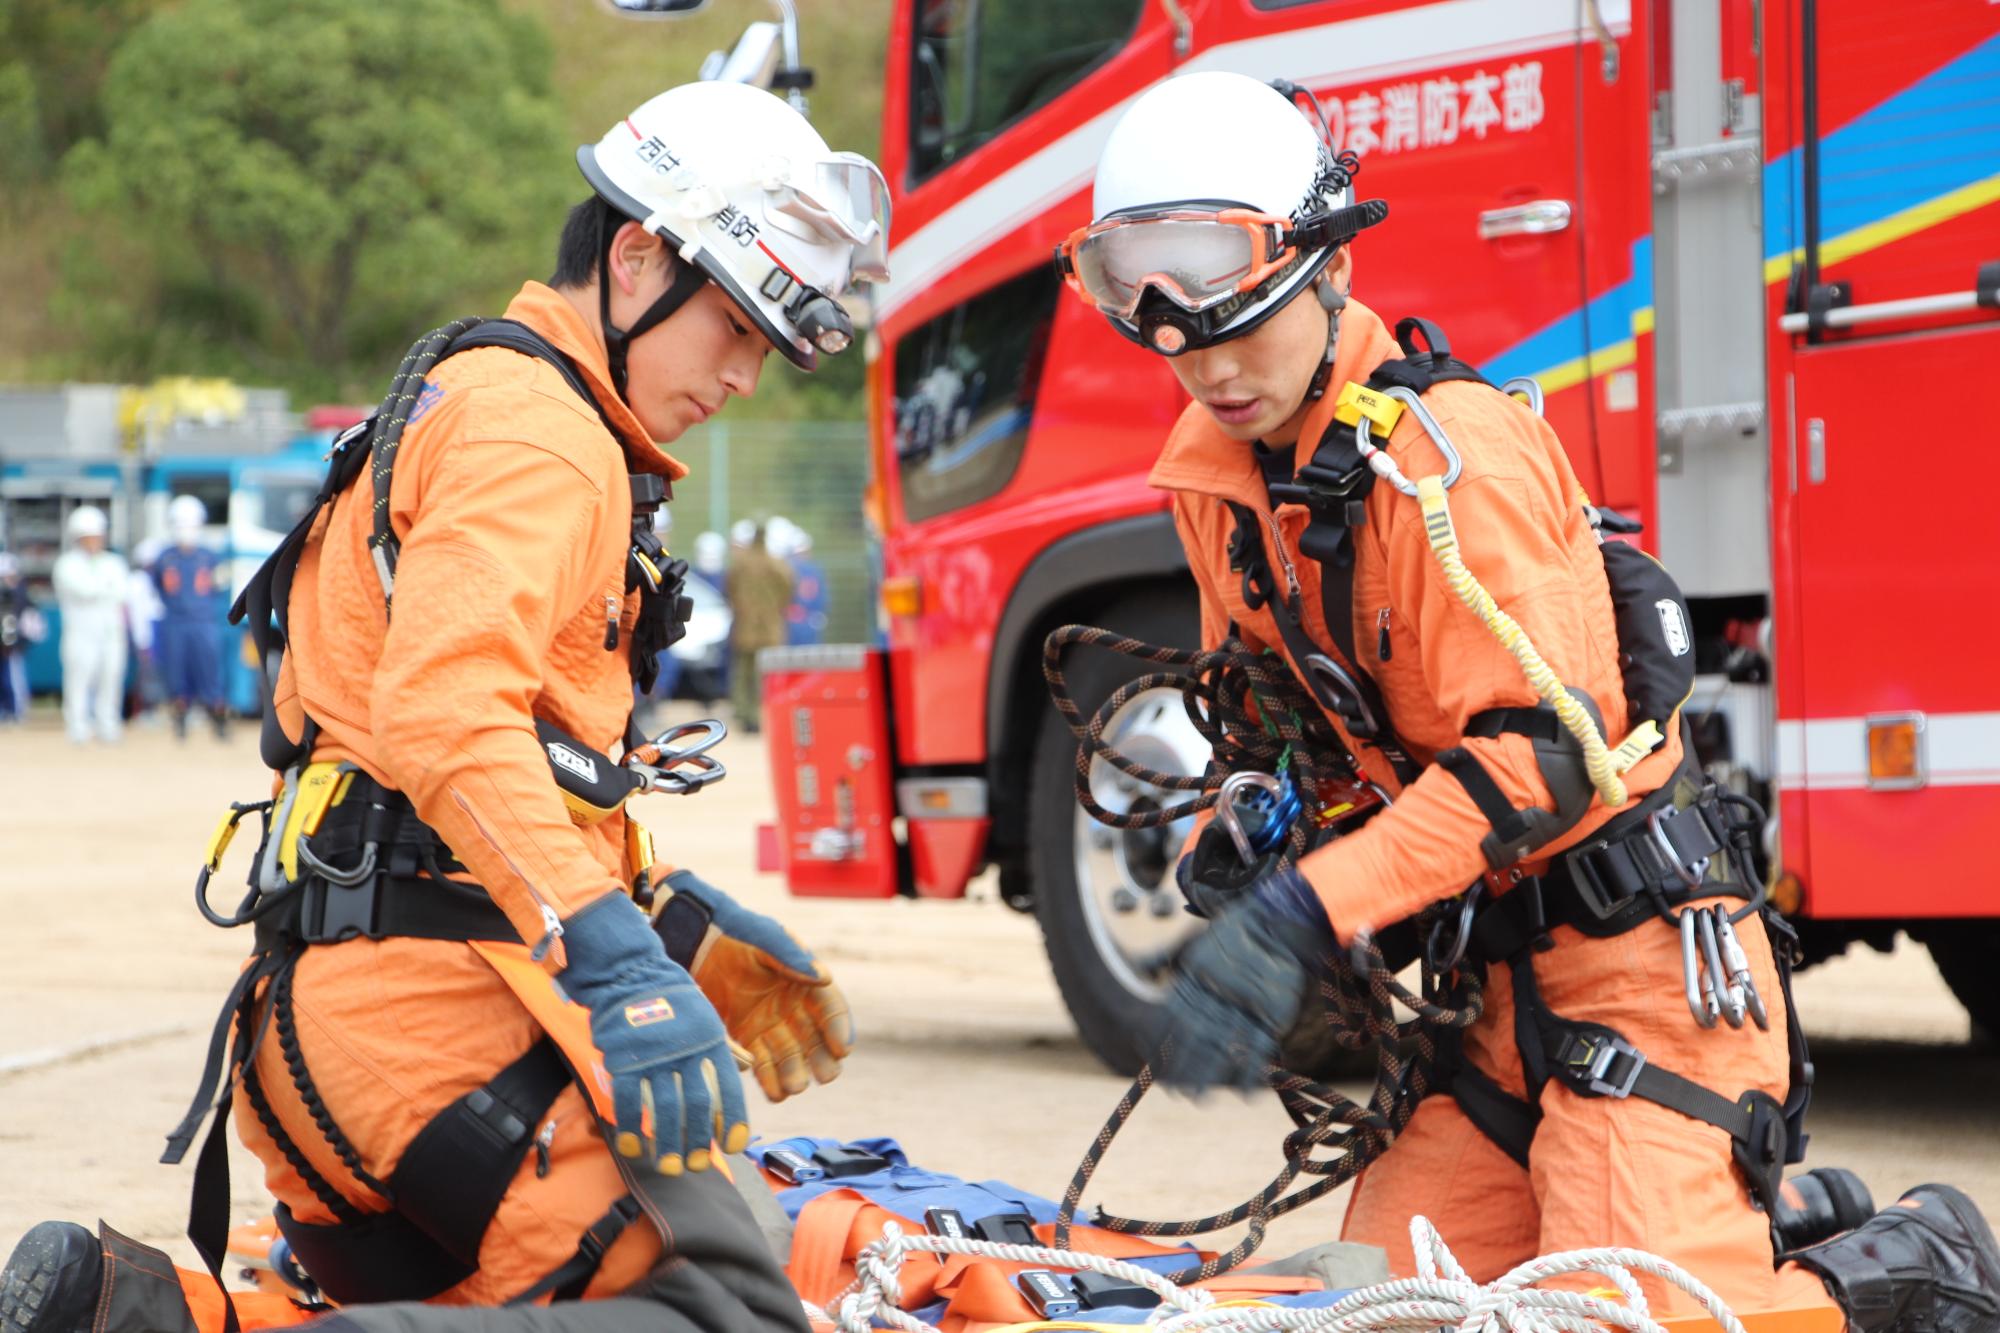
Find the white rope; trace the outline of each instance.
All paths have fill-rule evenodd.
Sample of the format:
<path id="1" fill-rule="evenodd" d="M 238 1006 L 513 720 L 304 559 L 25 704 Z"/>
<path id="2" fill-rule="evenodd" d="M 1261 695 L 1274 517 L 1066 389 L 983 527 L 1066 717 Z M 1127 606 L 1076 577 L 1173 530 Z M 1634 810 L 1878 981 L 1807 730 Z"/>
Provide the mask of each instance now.
<path id="1" fill-rule="evenodd" d="M 1156 1333 L 1193 1333 L 1197 1330 L 1226 1329 L 1233 1333 L 1378 1333 L 1394 1330 L 1420 1333 L 1446 1326 L 1462 1333 L 1601 1333 L 1608 1328 L 1638 1333 L 1667 1333 L 1652 1317 L 1635 1273 L 1651 1274 L 1696 1298 L 1726 1333 L 1745 1333 L 1741 1323 L 1713 1291 L 1676 1265 L 1643 1251 L 1619 1247 L 1586 1249 L 1545 1256 L 1524 1263 L 1489 1285 L 1472 1282 L 1427 1218 L 1414 1217 L 1410 1226 L 1419 1275 L 1354 1291 L 1331 1307 L 1317 1309 L 1227 1308 L 1167 1317 L 1156 1324 Z M 1623 1300 L 1536 1285 L 1554 1278 L 1583 1273 L 1598 1275 L 1618 1290 Z"/>
<path id="2" fill-rule="evenodd" d="M 921 1234 L 908 1236 L 893 1222 L 856 1257 L 857 1280 L 823 1308 L 803 1302 L 808 1317 L 848 1333 L 869 1333 L 877 1321 L 908 1333 L 941 1333 L 937 1328 L 903 1311 L 900 1273 L 910 1253 L 955 1254 L 1101 1273 L 1148 1288 L 1162 1300 L 1147 1322 L 1158 1333 L 1197 1333 L 1202 1330 L 1254 1333 L 1418 1333 L 1449 1327 L 1463 1333 L 1667 1333 L 1653 1318 L 1635 1273 L 1650 1274 L 1693 1296 L 1726 1333 L 1746 1333 L 1741 1323 L 1713 1291 L 1676 1265 L 1646 1252 L 1617 1246 L 1547 1255 L 1524 1263 L 1489 1285 L 1473 1282 L 1428 1219 L 1415 1216 L 1410 1227 L 1419 1275 L 1353 1291 L 1334 1306 L 1315 1309 L 1216 1307 L 1211 1292 L 1181 1287 L 1146 1269 L 1109 1257 L 1072 1251 Z M 1603 1278 L 1623 1299 L 1537 1285 L 1558 1277 L 1588 1273 Z"/>

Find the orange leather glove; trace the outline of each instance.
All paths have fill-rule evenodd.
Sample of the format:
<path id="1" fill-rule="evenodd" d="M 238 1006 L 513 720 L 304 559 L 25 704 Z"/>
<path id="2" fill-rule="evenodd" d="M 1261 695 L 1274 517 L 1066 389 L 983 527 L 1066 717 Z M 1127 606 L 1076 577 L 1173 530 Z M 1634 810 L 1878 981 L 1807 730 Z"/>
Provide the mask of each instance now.
<path id="1" fill-rule="evenodd" d="M 674 870 L 660 883 L 674 895 L 661 906 L 655 923 L 672 957 L 682 960 L 722 1019 L 731 1039 L 749 1053 L 751 1071 L 767 1097 L 775 1103 L 806 1089 L 811 1081 L 831 1082 L 854 1045 L 853 1023 L 843 994 L 813 957 L 774 919 L 748 910 L 689 870 Z"/>

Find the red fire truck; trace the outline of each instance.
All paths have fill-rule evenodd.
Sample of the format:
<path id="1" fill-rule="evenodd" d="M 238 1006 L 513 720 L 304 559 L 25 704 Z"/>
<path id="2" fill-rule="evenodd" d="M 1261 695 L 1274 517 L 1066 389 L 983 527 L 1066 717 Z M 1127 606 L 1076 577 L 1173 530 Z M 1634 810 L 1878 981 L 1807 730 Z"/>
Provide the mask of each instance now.
<path id="1" fill-rule="evenodd" d="M 1974 497 L 2000 430 L 2000 5 L 1986 0 L 1910 0 L 1906 8 L 1790 0 L 896 0 L 887 71 L 883 166 L 897 194 L 893 284 L 879 294 L 868 350 L 884 645 L 812 650 L 771 663 L 772 742 L 782 815 L 776 857 L 799 894 L 956 897 L 989 865 L 1009 906 L 1038 915 L 1057 978 L 1087 1044 L 1114 1067 L 1136 1064 L 1131 1035 L 1163 993 L 1153 961 L 1193 927 L 1172 884 L 1177 832 L 1117 834 L 1082 816 L 1072 794 L 1075 745 L 1050 708 L 1039 665 L 1043 636 L 1066 621 L 1108 625 L 1154 641 L 1193 642 L 1196 598 L 1149 465 L 1185 400 L 1164 362 L 1129 345 L 1059 287 L 1050 250 L 1089 214 L 1090 174 L 1111 122 L 1140 91 L 1178 72 L 1216 68 L 1296 80 L 1320 95 L 1336 145 L 1361 157 L 1360 194 L 1390 201 L 1391 219 L 1356 243 L 1356 294 L 1385 316 L 1428 315 L 1493 379 L 1533 374 L 1581 478 L 1597 502 L 1634 517 L 1691 598 L 1702 676 L 1687 709 L 1712 773 L 1765 801 L 1775 891 L 1817 957 L 1906 931 L 1931 947 L 1946 979 L 1980 1022 L 2000 1032 L 2000 873 L 1984 837 L 2000 820 L 1999 560 Z M 1112 724 L 1118 745 L 1157 767 L 1195 773 L 1206 756 L 1172 692 L 1138 697 Z M 1072 677 L 1089 703 L 1106 697 L 1128 668 L 1079 658 Z M 1106 770 L 1096 794 L 1114 808 L 1164 799 Z"/>

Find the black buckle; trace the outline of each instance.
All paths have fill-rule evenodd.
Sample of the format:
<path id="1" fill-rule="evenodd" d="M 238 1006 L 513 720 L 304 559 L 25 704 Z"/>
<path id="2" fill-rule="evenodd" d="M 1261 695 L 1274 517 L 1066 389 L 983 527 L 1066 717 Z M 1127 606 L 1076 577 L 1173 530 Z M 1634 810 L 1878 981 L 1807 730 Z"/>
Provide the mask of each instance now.
<path id="1" fill-rule="evenodd" d="M 303 909 L 300 925 L 303 941 L 310 944 L 335 943 L 359 937 L 379 938 L 377 909 L 383 876 L 375 875 L 353 885 L 333 884 L 316 875 L 309 878 L 303 887 Z"/>
<path id="2" fill-rule="evenodd" d="M 1343 473 L 1335 473 L 1308 463 L 1297 472 L 1293 481 L 1270 483 L 1268 492 L 1274 505 L 1289 503 L 1304 505 L 1317 517 L 1350 528 L 1359 527 L 1366 521 L 1365 500 L 1374 476 L 1364 462 Z"/>
<path id="3" fill-rule="evenodd" d="M 1559 861 L 1566 868 L 1578 899 L 1596 920 L 1608 922 L 1628 905 L 1637 895 L 1624 892 L 1599 872 L 1595 859 L 1599 854 L 1611 852 L 1612 842 L 1601 839 L 1591 844 L 1574 849 Z"/>
<path id="4" fill-rule="evenodd" d="M 1625 1098 L 1630 1096 L 1637 1079 L 1648 1062 L 1644 1054 L 1621 1037 L 1608 1031 L 1568 1031 L 1556 1053 L 1556 1067 L 1567 1084 L 1587 1095 Z M 1630 1061 L 1628 1066 L 1614 1075 L 1613 1064 L 1622 1057 Z"/>

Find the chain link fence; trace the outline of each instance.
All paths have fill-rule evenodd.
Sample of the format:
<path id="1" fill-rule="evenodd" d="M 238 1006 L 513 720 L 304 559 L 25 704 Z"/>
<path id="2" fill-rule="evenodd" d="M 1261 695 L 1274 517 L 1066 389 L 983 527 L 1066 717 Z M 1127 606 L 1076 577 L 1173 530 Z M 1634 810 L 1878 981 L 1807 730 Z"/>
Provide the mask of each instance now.
<path id="1" fill-rule="evenodd" d="M 668 450 L 690 468 L 690 475 L 674 487 L 668 544 L 672 554 L 693 560 L 698 535 L 709 530 L 727 536 L 731 525 L 745 518 L 761 523 L 781 515 L 804 530 L 813 542 L 808 558 L 821 569 L 827 588 L 827 623 L 822 638 L 829 642 L 869 642 L 875 625 L 867 536 L 862 518 L 862 499 L 869 472 L 868 432 L 863 422 L 716 421 L 691 428 Z"/>

